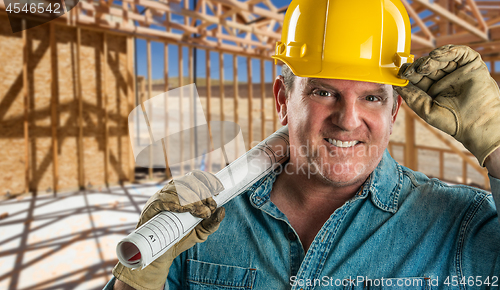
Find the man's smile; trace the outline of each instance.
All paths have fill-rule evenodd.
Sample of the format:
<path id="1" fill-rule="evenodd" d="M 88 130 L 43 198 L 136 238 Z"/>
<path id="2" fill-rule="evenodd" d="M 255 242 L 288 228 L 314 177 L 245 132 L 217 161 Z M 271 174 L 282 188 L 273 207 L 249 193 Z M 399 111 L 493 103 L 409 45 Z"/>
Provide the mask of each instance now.
<path id="1" fill-rule="evenodd" d="M 348 141 L 344 141 L 338 140 L 331 138 L 325 138 L 324 140 L 337 147 L 343 148 L 347 148 L 352 147 L 361 142 L 357 140 Z"/>

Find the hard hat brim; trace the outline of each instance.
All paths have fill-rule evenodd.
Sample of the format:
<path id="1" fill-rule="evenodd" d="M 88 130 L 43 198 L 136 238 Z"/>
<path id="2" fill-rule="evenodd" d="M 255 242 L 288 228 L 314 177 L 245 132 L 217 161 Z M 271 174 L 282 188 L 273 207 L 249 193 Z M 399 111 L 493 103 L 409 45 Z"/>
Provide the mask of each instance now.
<path id="1" fill-rule="evenodd" d="M 302 74 L 294 70 L 295 64 L 289 62 L 283 58 L 275 55 L 271 56 L 277 60 L 281 61 L 287 65 L 296 76 L 305 77 L 318 78 L 337 79 L 358 81 L 392 85 L 397 86 L 406 86 L 410 81 L 397 77 L 397 75 L 399 68 L 394 66 L 392 67 L 372 67 L 360 66 L 345 64 L 332 64 L 324 63 L 323 69 L 319 72 L 312 74 Z"/>

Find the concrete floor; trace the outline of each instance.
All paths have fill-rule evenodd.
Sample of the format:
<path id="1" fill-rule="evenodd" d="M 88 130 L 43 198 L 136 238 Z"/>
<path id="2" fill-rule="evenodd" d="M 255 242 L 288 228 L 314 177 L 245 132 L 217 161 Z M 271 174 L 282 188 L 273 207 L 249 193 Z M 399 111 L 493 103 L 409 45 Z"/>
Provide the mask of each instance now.
<path id="1" fill-rule="evenodd" d="M 56 197 L 52 195 L 26 196 L 13 199 L 0 201 L 0 214 L 8 213 L 7 217 L 0 219 L 0 289 L 4 290 L 27 289 L 33 290 L 44 289 L 101 289 L 112 276 L 111 271 L 117 261 L 115 247 L 119 241 L 134 229 L 142 207 L 149 197 L 163 185 L 151 182 L 144 184 L 137 184 L 66 193 L 58 193 Z"/>

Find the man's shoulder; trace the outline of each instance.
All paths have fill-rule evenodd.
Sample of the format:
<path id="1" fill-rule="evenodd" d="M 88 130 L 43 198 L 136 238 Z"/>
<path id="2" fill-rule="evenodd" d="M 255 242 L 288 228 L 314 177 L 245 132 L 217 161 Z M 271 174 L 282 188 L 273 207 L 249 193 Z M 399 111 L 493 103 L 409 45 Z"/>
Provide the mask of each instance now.
<path id="1" fill-rule="evenodd" d="M 465 206 L 474 203 L 484 202 L 486 200 L 492 200 L 491 193 L 480 188 L 461 184 L 455 184 L 450 182 L 446 182 L 436 178 L 429 177 L 422 172 L 414 171 L 406 167 L 401 166 L 403 174 L 403 182 L 400 196 L 403 201 L 413 196 L 418 196 L 418 199 L 428 204 L 432 203 L 441 204 L 447 206 L 453 205 L 457 206 L 461 205 Z"/>

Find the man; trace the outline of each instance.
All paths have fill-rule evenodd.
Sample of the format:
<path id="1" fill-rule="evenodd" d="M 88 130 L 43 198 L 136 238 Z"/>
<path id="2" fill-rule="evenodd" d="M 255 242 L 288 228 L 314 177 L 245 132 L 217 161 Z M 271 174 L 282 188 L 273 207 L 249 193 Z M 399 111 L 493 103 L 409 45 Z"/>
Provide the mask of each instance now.
<path id="1" fill-rule="evenodd" d="M 282 40 L 277 46 L 275 58 L 284 62 L 283 75 L 276 79 L 273 89 L 281 124 L 288 125 L 291 149 L 287 169 L 278 174 L 274 172 L 255 183 L 249 190 L 226 204 L 226 219 L 222 209 L 216 210 L 210 198 L 184 209 L 179 208 L 175 187 L 186 186 L 196 195 L 223 190 L 219 181 L 208 173 L 196 172 L 181 178 L 151 198 L 141 215 L 140 225 L 161 210 L 189 211 L 206 219 L 187 237 L 145 269 L 131 271 L 118 264 L 113 273 L 118 279 L 113 289 L 162 289 L 164 282 L 166 289 L 309 289 L 317 288 L 362 289 L 372 287 L 379 289 L 433 289 L 498 288 L 500 271 L 500 225 L 492 196 L 481 190 L 465 186 L 451 186 L 399 165 L 389 155 L 386 149 L 402 99 L 428 123 L 448 133 L 464 144 L 488 170 L 495 201 L 500 205 L 500 92 L 477 53 L 465 46 L 443 46 L 412 63 L 409 53 L 409 19 L 399 0 L 327 1 L 294 0 L 290 5 L 285 18 Z M 107 287 L 113 287 L 114 279 Z"/>

